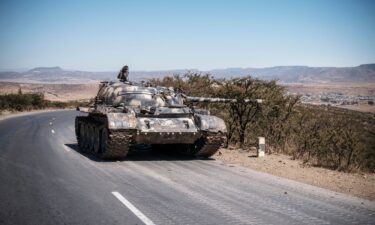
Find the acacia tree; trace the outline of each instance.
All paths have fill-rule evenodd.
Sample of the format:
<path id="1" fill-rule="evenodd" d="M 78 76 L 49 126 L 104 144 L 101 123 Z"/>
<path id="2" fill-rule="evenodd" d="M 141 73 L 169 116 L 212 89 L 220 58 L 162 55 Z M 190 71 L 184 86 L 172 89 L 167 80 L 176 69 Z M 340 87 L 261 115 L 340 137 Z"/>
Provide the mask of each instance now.
<path id="1" fill-rule="evenodd" d="M 249 124 L 254 121 L 259 115 L 261 111 L 261 107 L 256 101 L 245 102 L 245 99 L 255 100 L 255 99 L 259 98 L 259 91 L 262 85 L 261 81 L 253 79 L 249 76 L 243 78 L 235 79 L 228 81 L 224 81 L 222 87 L 216 91 L 216 95 L 219 97 L 229 98 L 233 98 L 238 101 L 230 103 L 228 108 L 229 114 L 229 120 L 230 128 L 236 129 L 239 137 L 239 143 L 242 147 L 244 145 L 246 134 L 246 129 Z M 234 130 L 229 130 L 228 134 L 228 138 L 231 138 Z"/>

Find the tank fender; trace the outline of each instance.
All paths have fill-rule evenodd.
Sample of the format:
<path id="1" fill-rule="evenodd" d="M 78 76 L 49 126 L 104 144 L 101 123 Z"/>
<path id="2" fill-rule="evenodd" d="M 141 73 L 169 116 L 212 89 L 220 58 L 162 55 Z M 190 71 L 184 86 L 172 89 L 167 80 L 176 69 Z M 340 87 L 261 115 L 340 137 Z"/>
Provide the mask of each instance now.
<path id="1" fill-rule="evenodd" d="M 215 116 L 209 115 L 195 114 L 195 119 L 200 130 L 205 131 L 218 133 L 217 132 L 227 133 L 226 125 L 223 119 L 220 118 Z"/>
<path id="2" fill-rule="evenodd" d="M 136 129 L 137 127 L 137 120 L 134 114 L 132 113 L 107 113 L 106 116 L 107 114 L 108 125 L 109 129 Z"/>

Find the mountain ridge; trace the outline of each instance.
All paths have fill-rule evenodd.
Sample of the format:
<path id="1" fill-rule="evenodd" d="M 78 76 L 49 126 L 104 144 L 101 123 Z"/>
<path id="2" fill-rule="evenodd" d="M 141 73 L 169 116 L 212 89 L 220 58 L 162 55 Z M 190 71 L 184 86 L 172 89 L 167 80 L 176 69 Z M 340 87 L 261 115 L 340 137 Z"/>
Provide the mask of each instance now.
<path id="1" fill-rule="evenodd" d="M 184 74 L 190 72 L 195 73 L 210 74 L 216 78 L 225 79 L 247 76 L 251 75 L 253 77 L 268 80 L 277 80 L 283 83 L 349 83 L 351 82 L 364 83 L 368 82 L 375 83 L 375 63 L 370 64 L 364 64 L 354 67 L 320 67 L 298 66 L 279 66 L 260 68 L 236 68 L 216 69 L 204 71 L 196 69 L 183 69 L 169 70 L 147 71 L 130 71 L 130 79 L 134 81 L 146 80 L 154 78 L 160 78 L 177 74 Z M 38 67 L 22 72 L 0 72 L 0 81 L 15 81 L 49 83 L 84 83 L 92 81 L 109 80 L 115 80 L 117 76 L 118 71 L 108 72 L 95 72 L 75 70 L 65 70 L 57 65 L 53 67 Z"/>

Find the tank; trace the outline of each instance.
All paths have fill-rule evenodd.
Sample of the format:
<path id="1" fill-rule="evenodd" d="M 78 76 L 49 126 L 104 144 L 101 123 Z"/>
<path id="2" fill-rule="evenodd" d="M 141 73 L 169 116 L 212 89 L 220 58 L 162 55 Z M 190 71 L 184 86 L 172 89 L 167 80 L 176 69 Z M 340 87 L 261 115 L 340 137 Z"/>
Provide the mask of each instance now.
<path id="1" fill-rule="evenodd" d="M 211 115 L 208 110 L 196 109 L 188 102 L 216 102 L 221 103 L 236 102 L 235 99 L 212 98 L 187 96 L 171 87 L 153 87 L 148 85 L 131 83 L 127 79 L 127 70 L 124 77 L 124 67 L 118 76 L 119 82 L 101 82 L 95 101 L 89 108 L 79 108 L 80 111 L 88 112 L 87 116 L 77 116 L 75 122 L 75 132 L 80 150 L 91 153 L 103 159 L 121 159 L 127 156 L 130 145 L 143 144 L 148 144 L 155 148 L 171 148 L 175 151 L 193 156 L 206 158 L 214 155 L 225 141 L 227 129 L 225 123 L 221 118 Z"/>

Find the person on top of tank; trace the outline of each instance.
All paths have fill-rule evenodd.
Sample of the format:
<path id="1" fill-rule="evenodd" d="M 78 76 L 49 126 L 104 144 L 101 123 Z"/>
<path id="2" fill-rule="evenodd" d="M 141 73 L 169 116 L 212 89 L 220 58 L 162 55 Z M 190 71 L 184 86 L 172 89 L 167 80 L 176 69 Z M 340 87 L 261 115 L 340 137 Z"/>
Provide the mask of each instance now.
<path id="1" fill-rule="evenodd" d="M 128 82 L 129 68 L 126 64 L 120 71 L 117 77 L 121 82 Z"/>

